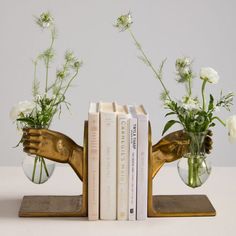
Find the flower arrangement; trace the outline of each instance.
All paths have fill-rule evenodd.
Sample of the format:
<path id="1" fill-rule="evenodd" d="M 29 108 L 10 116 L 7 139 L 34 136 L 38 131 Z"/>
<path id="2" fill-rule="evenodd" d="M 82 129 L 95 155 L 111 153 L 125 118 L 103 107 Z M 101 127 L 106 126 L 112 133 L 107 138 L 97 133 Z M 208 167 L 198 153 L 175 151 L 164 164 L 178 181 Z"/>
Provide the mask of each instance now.
<path id="1" fill-rule="evenodd" d="M 33 101 L 23 101 L 14 106 L 10 112 L 10 116 L 20 130 L 27 128 L 49 128 L 50 124 L 57 113 L 60 117 L 62 106 L 64 104 L 68 110 L 71 103 L 68 103 L 65 96 L 72 83 L 77 77 L 80 68 L 83 63 L 74 56 L 73 52 L 69 51 L 66 52 L 64 58 L 64 62 L 61 68 L 56 71 L 54 80 L 49 80 L 49 69 L 55 56 L 55 52 L 53 47 L 56 37 L 56 29 L 53 17 L 49 12 L 43 12 L 40 16 L 35 18 L 35 22 L 42 30 L 50 33 L 51 39 L 50 45 L 46 50 L 39 54 L 33 62 L 34 68 L 34 76 L 32 89 Z M 44 170 L 48 178 L 49 174 L 43 157 L 36 156 L 31 178 L 32 182 L 36 182 L 35 176 L 37 163 L 40 163 L 39 173 L 41 173 L 36 183 L 42 183 L 42 174 Z M 37 69 L 40 62 L 45 66 L 45 82 L 43 91 L 40 91 L 41 81 L 37 77 Z M 18 145 L 23 141 L 22 138 Z"/>
<path id="2" fill-rule="evenodd" d="M 188 161 L 188 176 L 187 185 L 194 187 L 199 187 L 202 183 L 200 176 L 205 168 L 207 172 L 211 171 L 207 167 L 205 158 L 199 158 L 202 154 L 202 143 L 206 134 L 210 128 L 216 126 L 215 121 L 217 121 L 228 128 L 228 133 L 230 141 L 236 140 L 236 115 L 229 117 L 226 122 L 214 114 L 221 108 L 225 108 L 228 112 L 233 104 L 233 100 L 234 94 L 231 92 L 227 94 L 221 93 L 218 99 L 215 99 L 211 93 L 209 96 L 208 103 L 206 97 L 206 88 L 207 84 L 216 84 L 219 79 L 219 75 L 213 68 L 207 67 L 201 68 L 199 77 L 202 82 L 201 89 L 201 94 L 200 98 L 193 95 L 192 83 L 197 77 L 192 68 L 193 61 L 189 58 L 178 58 L 175 63 L 177 82 L 182 84 L 185 86 L 186 94 L 180 99 L 173 99 L 171 96 L 169 91 L 163 81 L 163 68 L 166 60 L 163 60 L 158 69 L 155 69 L 149 58 L 148 58 L 141 45 L 136 38 L 131 28 L 133 21 L 130 13 L 119 16 L 116 22 L 115 27 L 122 31 L 128 31 L 141 55 L 138 57 L 153 71 L 155 78 L 158 79 L 163 89 L 160 97 L 164 104 L 164 108 L 169 110 L 165 117 L 175 116 L 175 118 L 168 121 L 165 125 L 162 134 L 163 135 L 175 124 L 180 124 L 188 135 L 190 140 L 190 146 L 189 144 L 190 153 Z M 202 133 L 205 135 L 198 135 Z"/>

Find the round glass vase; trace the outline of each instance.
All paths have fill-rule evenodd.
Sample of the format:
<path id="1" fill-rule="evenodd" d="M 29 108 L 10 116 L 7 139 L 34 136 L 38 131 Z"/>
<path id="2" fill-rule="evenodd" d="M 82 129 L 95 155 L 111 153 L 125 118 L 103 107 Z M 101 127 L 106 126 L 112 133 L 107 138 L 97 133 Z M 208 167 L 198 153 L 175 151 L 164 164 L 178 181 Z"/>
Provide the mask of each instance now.
<path id="1" fill-rule="evenodd" d="M 55 166 L 55 162 L 39 156 L 28 155 L 24 157 L 22 164 L 23 170 L 28 179 L 32 182 L 36 184 L 42 184 L 49 180 L 52 175 L 54 171 Z"/>
<path id="2" fill-rule="evenodd" d="M 207 132 L 186 132 L 188 136 L 190 141 L 189 146 L 189 152 L 184 155 L 178 162 L 177 166 L 179 175 L 185 184 L 190 187 L 194 188 L 202 186 L 205 183 L 209 176 L 211 172 L 211 164 L 206 155 L 205 150 L 204 141 L 207 134 Z"/>

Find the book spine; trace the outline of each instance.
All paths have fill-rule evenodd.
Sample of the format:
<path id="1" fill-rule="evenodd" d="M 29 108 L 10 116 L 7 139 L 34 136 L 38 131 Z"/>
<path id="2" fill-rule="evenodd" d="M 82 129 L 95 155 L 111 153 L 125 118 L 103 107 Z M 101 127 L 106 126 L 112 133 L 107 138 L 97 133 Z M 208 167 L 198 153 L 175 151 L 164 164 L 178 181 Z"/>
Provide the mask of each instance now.
<path id="1" fill-rule="evenodd" d="M 100 115 L 100 219 L 109 220 L 116 220 L 116 113 L 111 113 L 101 112 Z"/>
<path id="2" fill-rule="evenodd" d="M 130 145 L 129 152 L 129 189 L 128 212 L 128 216 L 129 220 L 136 220 L 136 191 L 137 168 L 137 120 L 136 118 L 132 118 L 130 119 L 129 136 L 129 147 Z"/>
<path id="3" fill-rule="evenodd" d="M 126 115 L 120 114 L 122 115 L 118 115 L 117 120 L 117 219 L 120 220 L 127 220 L 128 218 L 128 157 L 129 153 L 128 136 L 128 119 Z"/>
<path id="4" fill-rule="evenodd" d="M 148 176 L 148 123 L 147 116 L 138 116 L 138 160 L 137 167 L 138 165 L 137 171 L 138 169 L 137 178 L 137 220 L 145 220 L 147 217 L 147 196 Z"/>
<path id="5" fill-rule="evenodd" d="M 88 219 L 91 220 L 98 220 L 99 216 L 99 113 L 89 113 L 88 120 Z"/>

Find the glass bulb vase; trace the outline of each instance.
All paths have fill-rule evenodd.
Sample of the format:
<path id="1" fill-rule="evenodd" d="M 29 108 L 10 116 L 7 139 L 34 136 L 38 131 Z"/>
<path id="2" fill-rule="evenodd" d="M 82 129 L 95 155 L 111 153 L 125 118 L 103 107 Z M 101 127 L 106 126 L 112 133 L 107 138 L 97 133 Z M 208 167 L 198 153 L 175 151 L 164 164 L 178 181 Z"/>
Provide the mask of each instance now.
<path id="1" fill-rule="evenodd" d="M 42 184 L 49 180 L 52 175 L 54 171 L 55 166 L 55 162 L 49 160 L 45 158 L 38 156 L 27 155 L 23 160 L 22 164 L 23 170 L 28 179 L 32 182 L 36 184 Z"/>
<path id="2" fill-rule="evenodd" d="M 184 183 L 190 187 L 194 188 L 202 186 L 202 184 L 204 184 L 208 178 L 211 172 L 211 164 L 205 152 L 204 143 L 205 138 L 207 134 L 207 132 L 187 132 L 190 141 L 189 146 L 189 152 L 187 153 L 179 160 L 177 165 L 179 174 Z"/>

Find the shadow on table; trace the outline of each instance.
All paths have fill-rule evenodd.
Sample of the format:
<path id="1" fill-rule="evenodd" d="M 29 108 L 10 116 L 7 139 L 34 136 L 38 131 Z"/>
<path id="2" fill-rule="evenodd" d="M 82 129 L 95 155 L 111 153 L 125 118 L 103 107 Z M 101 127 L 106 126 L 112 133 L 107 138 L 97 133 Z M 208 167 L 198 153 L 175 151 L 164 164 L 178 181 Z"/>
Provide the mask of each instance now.
<path id="1" fill-rule="evenodd" d="M 1 199 L 0 202 L 0 218 L 17 218 L 18 216 L 18 212 L 20 207 L 21 201 L 23 199 L 11 199 L 7 198 L 9 199 Z"/>

